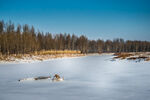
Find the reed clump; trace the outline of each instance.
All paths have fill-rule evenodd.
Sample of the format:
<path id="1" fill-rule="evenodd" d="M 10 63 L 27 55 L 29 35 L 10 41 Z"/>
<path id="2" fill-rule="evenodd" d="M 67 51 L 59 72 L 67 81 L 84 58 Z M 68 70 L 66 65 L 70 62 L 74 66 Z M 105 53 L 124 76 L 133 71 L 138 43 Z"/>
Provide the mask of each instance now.
<path id="1" fill-rule="evenodd" d="M 143 52 L 131 52 L 129 53 L 117 53 L 113 54 L 116 56 L 113 58 L 117 59 L 120 58 L 121 59 L 134 60 L 142 61 L 140 60 L 146 61 L 150 61 L 150 57 L 149 53 Z"/>
<path id="2" fill-rule="evenodd" d="M 0 61 L 6 61 L 10 62 L 8 61 L 23 60 L 37 60 L 41 61 L 49 59 L 57 58 L 70 57 L 85 56 L 85 55 L 80 52 L 82 51 L 74 50 L 43 50 L 39 51 L 31 52 L 27 54 L 18 54 L 4 55 L 0 55 Z"/>
<path id="3" fill-rule="evenodd" d="M 36 52 L 33 54 L 38 55 L 49 55 L 62 54 L 81 54 L 81 51 L 75 50 L 45 50 L 47 51 L 43 50 L 41 51 Z"/>
<path id="4" fill-rule="evenodd" d="M 117 56 L 113 58 L 117 58 L 126 59 L 128 57 L 132 56 L 134 54 L 128 53 L 116 53 L 113 55 Z"/>

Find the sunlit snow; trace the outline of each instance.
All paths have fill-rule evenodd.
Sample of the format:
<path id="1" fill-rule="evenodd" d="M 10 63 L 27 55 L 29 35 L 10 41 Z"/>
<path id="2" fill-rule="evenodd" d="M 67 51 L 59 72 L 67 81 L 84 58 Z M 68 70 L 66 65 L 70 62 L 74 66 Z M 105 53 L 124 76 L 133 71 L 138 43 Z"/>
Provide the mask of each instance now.
<path id="1" fill-rule="evenodd" d="M 144 62 L 146 61 L 138 62 L 123 60 L 110 61 L 113 56 L 109 55 L 104 55 L 98 56 L 94 56 L 89 56 L 78 58 L 73 58 L 57 59 L 49 61 L 38 62 L 34 63 L 12 64 L 0 64 L 0 100 L 150 100 L 150 62 Z M 22 78 L 42 76 L 52 76 L 56 73 L 63 77 L 64 77 L 64 81 L 60 82 L 53 82 L 50 80 L 27 81 L 19 82 L 18 80 Z"/>

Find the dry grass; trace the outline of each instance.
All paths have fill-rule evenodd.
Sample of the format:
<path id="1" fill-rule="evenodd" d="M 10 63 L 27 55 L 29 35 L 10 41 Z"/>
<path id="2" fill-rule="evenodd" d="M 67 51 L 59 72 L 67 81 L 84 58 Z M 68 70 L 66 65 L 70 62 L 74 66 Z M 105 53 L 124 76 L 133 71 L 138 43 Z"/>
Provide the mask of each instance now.
<path id="1" fill-rule="evenodd" d="M 34 53 L 36 55 L 49 55 L 62 54 L 81 54 L 81 51 L 73 50 L 51 50 L 45 51 L 44 49 L 43 51 L 39 51 Z"/>
<path id="2" fill-rule="evenodd" d="M 126 53 L 116 53 L 113 55 L 117 56 L 113 58 L 117 58 L 126 59 L 128 57 L 132 56 L 134 54 Z"/>
<path id="3" fill-rule="evenodd" d="M 9 61 L 7 62 L 11 61 L 15 61 L 17 59 L 22 59 L 22 60 L 26 59 L 30 59 L 37 60 L 41 61 L 54 58 L 71 57 L 84 56 L 84 54 L 81 54 L 81 51 L 73 50 L 57 50 L 59 51 L 55 50 L 49 50 L 47 51 L 43 50 L 41 51 L 37 51 L 33 53 L 25 54 L 18 54 L 4 55 L 0 55 L 0 61 Z"/>
<path id="4" fill-rule="evenodd" d="M 2 56 L 1 54 L 0 59 L 0 60 L 4 60 L 7 59 L 8 56 L 4 55 Z"/>
<path id="5" fill-rule="evenodd" d="M 116 59 L 120 58 L 121 59 L 134 60 L 139 60 L 150 61 L 150 58 L 149 53 L 139 52 L 135 53 L 135 52 L 131 53 L 117 53 L 113 54 L 117 57 L 113 57 Z"/>
<path id="6" fill-rule="evenodd" d="M 127 58 L 127 60 L 136 60 L 138 58 L 136 57 L 129 57 L 131 58 Z"/>
<path id="7" fill-rule="evenodd" d="M 145 60 L 146 61 L 150 61 L 150 57 Z"/>

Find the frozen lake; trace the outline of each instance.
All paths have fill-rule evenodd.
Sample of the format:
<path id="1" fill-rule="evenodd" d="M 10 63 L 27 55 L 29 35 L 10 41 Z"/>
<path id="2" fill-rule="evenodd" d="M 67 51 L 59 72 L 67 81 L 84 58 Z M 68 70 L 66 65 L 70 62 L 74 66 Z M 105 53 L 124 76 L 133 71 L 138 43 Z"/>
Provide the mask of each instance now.
<path id="1" fill-rule="evenodd" d="M 150 62 L 139 62 L 137 63 L 133 61 L 119 60 L 115 61 L 111 61 L 112 56 L 108 55 L 104 55 L 100 56 L 90 56 L 78 58 L 72 58 L 60 59 L 48 61 L 34 63 L 18 64 L 0 64 L 0 100 L 150 100 Z M 60 74 L 60 76 L 64 76 L 65 81 L 61 82 L 52 82 L 51 80 L 31 81 L 18 82 L 17 80 L 22 78 L 42 76 L 46 76 L 50 75 L 52 76 L 56 73 Z"/>

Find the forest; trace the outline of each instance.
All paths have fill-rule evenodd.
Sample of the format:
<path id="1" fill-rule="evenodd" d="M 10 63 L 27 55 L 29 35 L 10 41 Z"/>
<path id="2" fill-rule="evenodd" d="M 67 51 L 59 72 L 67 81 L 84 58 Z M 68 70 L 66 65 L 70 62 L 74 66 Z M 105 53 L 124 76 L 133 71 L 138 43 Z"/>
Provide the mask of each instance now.
<path id="1" fill-rule="evenodd" d="M 79 50 L 83 53 L 94 53 L 113 52 L 149 52 L 150 50 L 150 42 L 148 41 L 128 40 L 124 41 L 123 39 L 117 38 L 113 40 L 105 40 L 105 41 L 101 39 L 93 40 L 88 39 L 85 35 L 77 36 L 74 34 L 65 33 L 53 34 L 48 32 L 44 33 L 39 31 L 36 31 L 34 27 L 26 24 L 24 25 L 13 25 L 15 24 L 10 21 L 5 23 L 2 19 L 2 21 L 0 21 L 0 53 L 1 55 L 20 54 L 26 54 L 37 51 L 46 50 Z"/>

